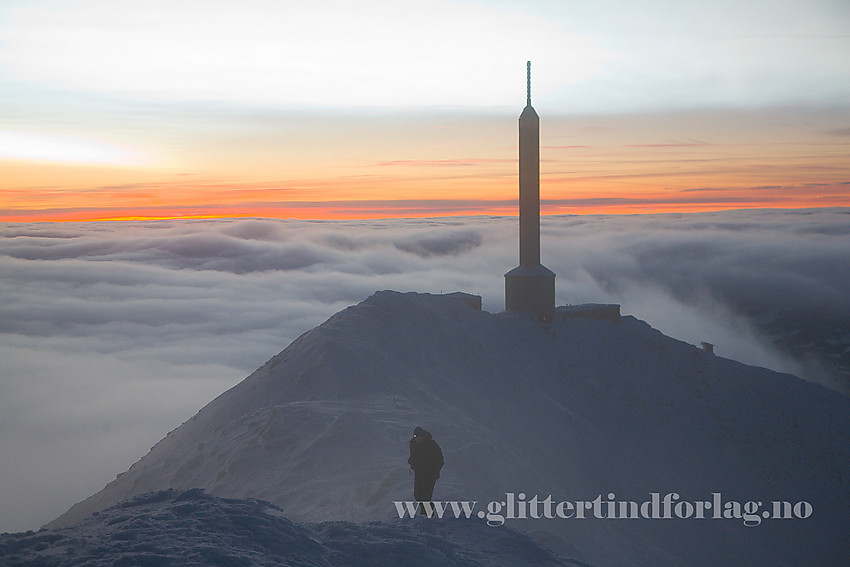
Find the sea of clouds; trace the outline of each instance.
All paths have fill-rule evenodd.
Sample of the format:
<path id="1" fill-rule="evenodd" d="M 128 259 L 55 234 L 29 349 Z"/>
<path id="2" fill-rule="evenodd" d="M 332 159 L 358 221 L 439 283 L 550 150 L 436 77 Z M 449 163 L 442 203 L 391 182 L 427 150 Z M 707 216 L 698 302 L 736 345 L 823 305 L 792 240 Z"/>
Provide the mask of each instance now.
<path id="1" fill-rule="evenodd" d="M 438 293 L 460 291 L 481 294 L 486 311 L 504 310 L 503 274 L 518 263 L 516 218 L 466 217 L 454 218 L 353 221 L 319 221 L 247 219 L 101 223 L 5 224 L 0 232 L 0 532 L 36 528 L 98 489 L 147 452 L 148 448 L 224 390 L 230 388 L 304 332 L 379 289 Z M 543 263 L 557 273 L 557 303 L 620 302 L 623 313 L 637 316 L 669 335 L 691 343 L 712 342 L 720 355 L 818 380 L 818 371 L 778 351 L 753 323 L 753 312 L 764 318 L 783 313 L 827 325 L 850 321 L 850 209 L 759 210 L 690 214 L 543 217 Z"/>

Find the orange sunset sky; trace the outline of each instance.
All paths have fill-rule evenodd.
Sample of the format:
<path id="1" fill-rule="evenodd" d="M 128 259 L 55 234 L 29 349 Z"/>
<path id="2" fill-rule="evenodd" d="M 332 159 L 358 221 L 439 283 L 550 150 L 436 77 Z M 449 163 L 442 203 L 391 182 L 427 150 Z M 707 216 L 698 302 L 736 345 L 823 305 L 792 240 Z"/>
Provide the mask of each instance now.
<path id="1" fill-rule="evenodd" d="M 834 0 L 788 0 L 697 3 L 557 2 L 460 1 L 412 2 L 232 2 L 11 0 L 0 7 L 0 220 L 8 222 L 147 218 L 267 217 L 286 218 L 360 218 L 516 213 L 517 118 L 525 101 L 525 59 L 533 60 L 533 103 L 541 117 L 541 192 L 543 213 L 683 212 L 737 208 L 850 206 L 850 6 Z"/>

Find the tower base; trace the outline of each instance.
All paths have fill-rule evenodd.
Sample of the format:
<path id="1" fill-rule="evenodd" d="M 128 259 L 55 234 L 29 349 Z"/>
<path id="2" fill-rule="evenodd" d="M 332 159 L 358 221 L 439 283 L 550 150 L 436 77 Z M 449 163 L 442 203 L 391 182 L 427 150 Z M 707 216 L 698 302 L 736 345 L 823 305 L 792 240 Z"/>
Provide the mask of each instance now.
<path id="1" fill-rule="evenodd" d="M 555 274 L 541 264 L 533 268 L 528 268 L 521 266 L 517 267 L 505 274 L 505 308 L 509 311 L 518 311 L 532 313 L 542 319 L 548 318 L 553 314 L 555 306 Z"/>

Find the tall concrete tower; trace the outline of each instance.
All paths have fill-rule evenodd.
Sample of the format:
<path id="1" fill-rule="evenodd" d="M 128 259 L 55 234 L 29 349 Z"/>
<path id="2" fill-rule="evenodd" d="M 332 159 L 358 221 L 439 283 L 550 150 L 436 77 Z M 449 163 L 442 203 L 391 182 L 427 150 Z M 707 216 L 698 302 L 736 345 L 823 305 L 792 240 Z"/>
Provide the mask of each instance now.
<path id="1" fill-rule="evenodd" d="M 506 310 L 530 312 L 544 319 L 554 312 L 555 298 L 555 274 L 540 263 L 540 207 L 539 184 L 539 117 L 531 104 L 531 61 L 527 65 L 527 103 L 519 118 L 519 251 L 520 261 L 519 266 L 505 274 L 505 288 Z"/>

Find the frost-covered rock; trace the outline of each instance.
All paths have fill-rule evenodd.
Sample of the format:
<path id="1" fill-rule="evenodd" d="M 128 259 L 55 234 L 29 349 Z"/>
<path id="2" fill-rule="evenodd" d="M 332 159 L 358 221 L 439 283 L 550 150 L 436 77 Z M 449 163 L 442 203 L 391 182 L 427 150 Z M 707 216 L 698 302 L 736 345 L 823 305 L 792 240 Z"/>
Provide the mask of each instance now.
<path id="1" fill-rule="evenodd" d="M 574 566 L 583 564 L 557 557 L 522 534 L 511 529 L 499 530 L 498 534 L 480 520 L 451 520 L 435 521 L 423 518 L 354 524 L 349 522 L 328 522 L 316 524 L 297 524 L 285 518 L 283 510 L 271 504 L 257 500 L 215 498 L 196 488 L 189 491 L 168 490 L 142 495 L 102 511 L 71 527 L 16 534 L 0 534 L 0 563 L 5 567 L 100 567 L 141 566 L 198 567 L 221 566 L 279 567 L 285 565 L 319 567 L 345 566 L 356 567 L 491 567 L 524 565 L 544 567 Z"/>

